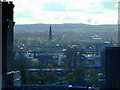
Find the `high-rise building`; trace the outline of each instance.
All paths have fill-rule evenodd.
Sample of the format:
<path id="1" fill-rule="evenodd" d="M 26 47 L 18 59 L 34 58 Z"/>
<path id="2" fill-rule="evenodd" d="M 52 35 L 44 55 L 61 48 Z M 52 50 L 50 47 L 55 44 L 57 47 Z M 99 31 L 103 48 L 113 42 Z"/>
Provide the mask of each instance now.
<path id="1" fill-rule="evenodd" d="M 6 2 L 0 2 L 2 6 L 2 73 L 3 81 L 2 83 L 4 88 L 7 84 L 8 86 L 7 79 L 8 81 L 6 73 L 9 72 L 13 70 L 13 55 L 14 57 L 13 50 L 13 29 L 14 25 L 13 16 L 13 12 L 14 4 L 12 2 L 8 2 L 4 1 Z"/>
<path id="2" fill-rule="evenodd" d="M 118 3 L 118 47 L 109 47 L 105 48 L 105 58 L 106 56 L 105 61 L 105 65 L 106 79 L 106 84 L 105 82 L 106 85 L 107 90 L 108 89 L 115 90 L 119 90 L 120 88 L 120 7 L 119 9 L 120 5 L 120 0 Z"/>
<path id="3" fill-rule="evenodd" d="M 52 35 L 52 31 L 51 26 L 50 24 L 49 35 L 49 41 L 53 40 Z"/>
<path id="4" fill-rule="evenodd" d="M 111 89 L 116 90 L 116 89 L 119 90 L 120 88 L 120 47 L 107 47 L 105 50 L 105 55 L 106 53 L 105 58 L 106 56 L 105 64 L 106 78 L 106 82 L 105 85 L 106 83 L 106 88 L 109 89 L 113 90 Z"/>

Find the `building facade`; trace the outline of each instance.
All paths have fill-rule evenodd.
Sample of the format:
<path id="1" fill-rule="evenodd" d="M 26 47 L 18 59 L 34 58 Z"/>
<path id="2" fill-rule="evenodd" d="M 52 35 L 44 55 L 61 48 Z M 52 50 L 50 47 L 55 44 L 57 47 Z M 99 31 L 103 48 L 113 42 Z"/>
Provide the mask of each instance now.
<path id="1" fill-rule="evenodd" d="M 1 3 L 2 7 L 2 79 L 3 77 L 2 84 L 3 88 L 7 86 L 5 85 L 8 85 L 7 80 L 7 72 L 9 72 L 13 70 L 13 60 L 14 56 L 13 51 L 13 32 L 14 34 L 13 29 L 14 25 L 13 16 L 13 12 L 14 4 L 11 2 L 1 2 L 2 4 Z"/>
<path id="2" fill-rule="evenodd" d="M 106 82 L 105 85 L 106 83 L 106 88 L 113 90 L 111 89 L 115 90 L 118 89 L 119 90 L 120 88 L 120 70 L 119 72 L 120 68 L 120 47 L 107 47 L 105 50 L 105 58 L 106 56 L 105 60 L 106 58 L 105 63 L 105 69 L 106 73 L 105 71 L 106 75 Z"/>

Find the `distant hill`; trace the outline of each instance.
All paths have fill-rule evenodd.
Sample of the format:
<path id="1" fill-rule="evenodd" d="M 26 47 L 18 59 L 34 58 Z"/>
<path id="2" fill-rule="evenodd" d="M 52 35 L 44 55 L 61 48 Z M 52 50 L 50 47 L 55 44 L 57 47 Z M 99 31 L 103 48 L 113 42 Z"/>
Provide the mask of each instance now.
<path id="1" fill-rule="evenodd" d="M 72 31 L 77 32 L 112 32 L 117 31 L 117 27 L 119 26 L 115 25 L 90 25 L 78 23 L 79 24 L 66 23 L 68 24 L 52 24 L 52 31 L 54 32 L 58 31 L 56 32 L 69 32 L 67 31 L 74 32 Z M 22 32 L 22 33 L 27 32 L 44 32 L 45 30 L 45 32 L 49 30 L 49 26 L 51 25 L 47 24 L 25 24 L 23 25 L 15 25 L 15 33 Z"/>

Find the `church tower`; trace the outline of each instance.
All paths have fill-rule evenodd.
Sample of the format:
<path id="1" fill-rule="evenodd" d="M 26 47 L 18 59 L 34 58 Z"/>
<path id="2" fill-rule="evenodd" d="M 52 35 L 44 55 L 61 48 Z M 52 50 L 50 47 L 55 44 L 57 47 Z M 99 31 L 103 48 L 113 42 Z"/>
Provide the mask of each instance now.
<path id="1" fill-rule="evenodd" d="M 51 26 L 50 24 L 49 35 L 49 41 L 53 40 L 52 37 L 52 31 Z"/>

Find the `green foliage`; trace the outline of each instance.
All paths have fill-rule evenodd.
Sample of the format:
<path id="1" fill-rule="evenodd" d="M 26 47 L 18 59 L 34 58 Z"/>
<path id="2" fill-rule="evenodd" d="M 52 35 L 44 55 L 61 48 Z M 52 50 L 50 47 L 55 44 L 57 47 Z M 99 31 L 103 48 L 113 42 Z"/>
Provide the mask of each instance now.
<path id="1" fill-rule="evenodd" d="M 86 83 L 90 86 L 99 86 L 99 81 L 98 81 L 100 77 L 99 77 L 95 71 L 96 70 L 93 70 L 89 69 L 85 71 L 85 79 Z"/>
<path id="2" fill-rule="evenodd" d="M 76 68 L 74 71 L 74 77 L 76 81 L 84 81 L 85 75 L 85 73 L 84 68 Z"/>
<path id="3" fill-rule="evenodd" d="M 28 84 L 29 80 L 28 74 L 29 76 L 28 71 L 26 68 L 22 67 L 21 67 L 20 71 L 21 75 L 21 84 L 24 85 Z"/>
<path id="4" fill-rule="evenodd" d="M 84 47 L 82 43 L 78 43 L 77 45 L 78 49 L 83 50 L 85 50 L 85 45 Z"/>
<path id="5" fill-rule="evenodd" d="M 73 81 L 75 81 L 74 74 L 72 73 L 68 73 L 66 77 L 66 80 L 70 82 Z"/>
<path id="6" fill-rule="evenodd" d="M 19 60 L 15 57 L 13 60 L 13 67 L 15 71 L 20 70 L 20 60 Z"/>
<path id="7" fill-rule="evenodd" d="M 58 63 L 59 62 L 55 61 L 52 63 L 52 67 L 59 67 Z"/>
<path id="8" fill-rule="evenodd" d="M 20 64 L 20 68 L 21 78 L 22 84 L 27 84 L 28 82 L 28 78 L 30 78 L 26 75 L 28 75 L 28 71 L 27 68 L 29 67 L 29 63 L 27 59 L 28 58 L 21 58 Z"/>
<path id="9" fill-rule="evenodd" d="M 44 61 L 42 60 L 38 60 L 38 64 L 36 66 L 40 68 L 40 69 L 45 67 Z"/>
<path id="10" fill-rule="evenodd" d="M 51 70 L 53 68 L 52 64 L 49 64 L 48 62 L 48 66 Z"/>
<path id="11" fill-rule="evenodd" d="M 49 73 L 46 77 L 45 82 L 46 80 L 46 84 L 54 84 L 58 81 L 58 77 L 56 76 L 54 72 Z"/>
<path id="12" fill-rule="evenodd" d="M 36 75 L 38 74 L 31 73 L 33 74 L 28 74 L 29 79 L 28 80 L 28 84 L 32 85 L 36 85 L 42 83 L 40 82 L 41 80 L 40 76 Z"/>
<path id="13" fill-rule="evenodd" d="M 30 41 L 26 39 L 15 39 L 14 42 L 14 46 L 22 46 L 23 44 L 26 45 L 30 45 Z"/>
<path id="14" fill-rule="evenodd" d="M 37 46 L 40 44 L 40 41 L 36 40 L 31 40 L 30 43 L 30 45 Z"/>
<path id="15" fill-rule="evenodd" d="M 20 51 L 23 52 L 23 53 L 19 53 L 19 60 L 15 57 L 14 61 L 13 65 L 14 63 L 15 70 L 20 70 L 21 78 L 21 84 L 24 85 L 31 84 L 31 85 L 35 84 L 39 84 L 40 82 L 40 77 L 36 74 L 30 74 L 28 71 L 28 69 L 30 66 L 28 59 L 24 57 L 24 52 L 25 51 Z"/>
<path id="16" fill-rule="evenodd" d="M 27 84 L 28 82 L 28 78 L 30 78 L 26 75 L 28 75 L 28 71 L 27 68 L 31 66 L 30 65 L 27 58 L 24 57 L 24 51 L 22 49 L 20 54 L 19 52 L 19 58 L 18 60 L 15 56 L 14 62 L 15 68 L 18 70 L 20 70 L 21 76 L 21 84 Z M 18 65 L 18 66 L 17 67 L 17 65 Z"/>
<path id="17" fill-rule="evenodd" d="M 82 54 L 83 50 L 79 45 L 79 49 L 77 46 L 78 45 L 73 45 L 69 47 L 68 47 L 64 53 L 65 55 L 66 62 L 65 63 L 65 67 L 68 67 L 70 69 L 79 67 L 77 65 L 79 60 L 79 65 L 81 65 L 85 58 L 82 58 L 82 55 L 84 57 Z"/>
<path id="18" fill-rule="evenodd" d="M 79 23 L 77 24 L 67 23 L 69 24 L 55 24 L 51 25 L 53 26 L 55 31 L 68 32 L 89 32 L 87 31 L 92 32 L 109 32 L 107 31 L 111 32 L 115 30 L 116 28 L 117 30 L 117 25 L 94 25 L 80 24 Z M 49 32 L 47 31 L 49 28 L 49 24 L 34 24 L 32 25 L 15 25 L 15 32 L 21 32 L 26 34 L 26 31 L 28 33 L 29 31 L 31 37 L 32 35 L 33 32 L 38 34 L 39 35 L 38 31 L 39 32 L 44 31 L 47 33 Z"/>
<path id="19" fill-rule="evenodd" d="M 74 71 L 67 74 L 66 79 L 68 81 L 84 81 L 85 76 L 85 72 L 83 68 L 76 68 Z"/>

